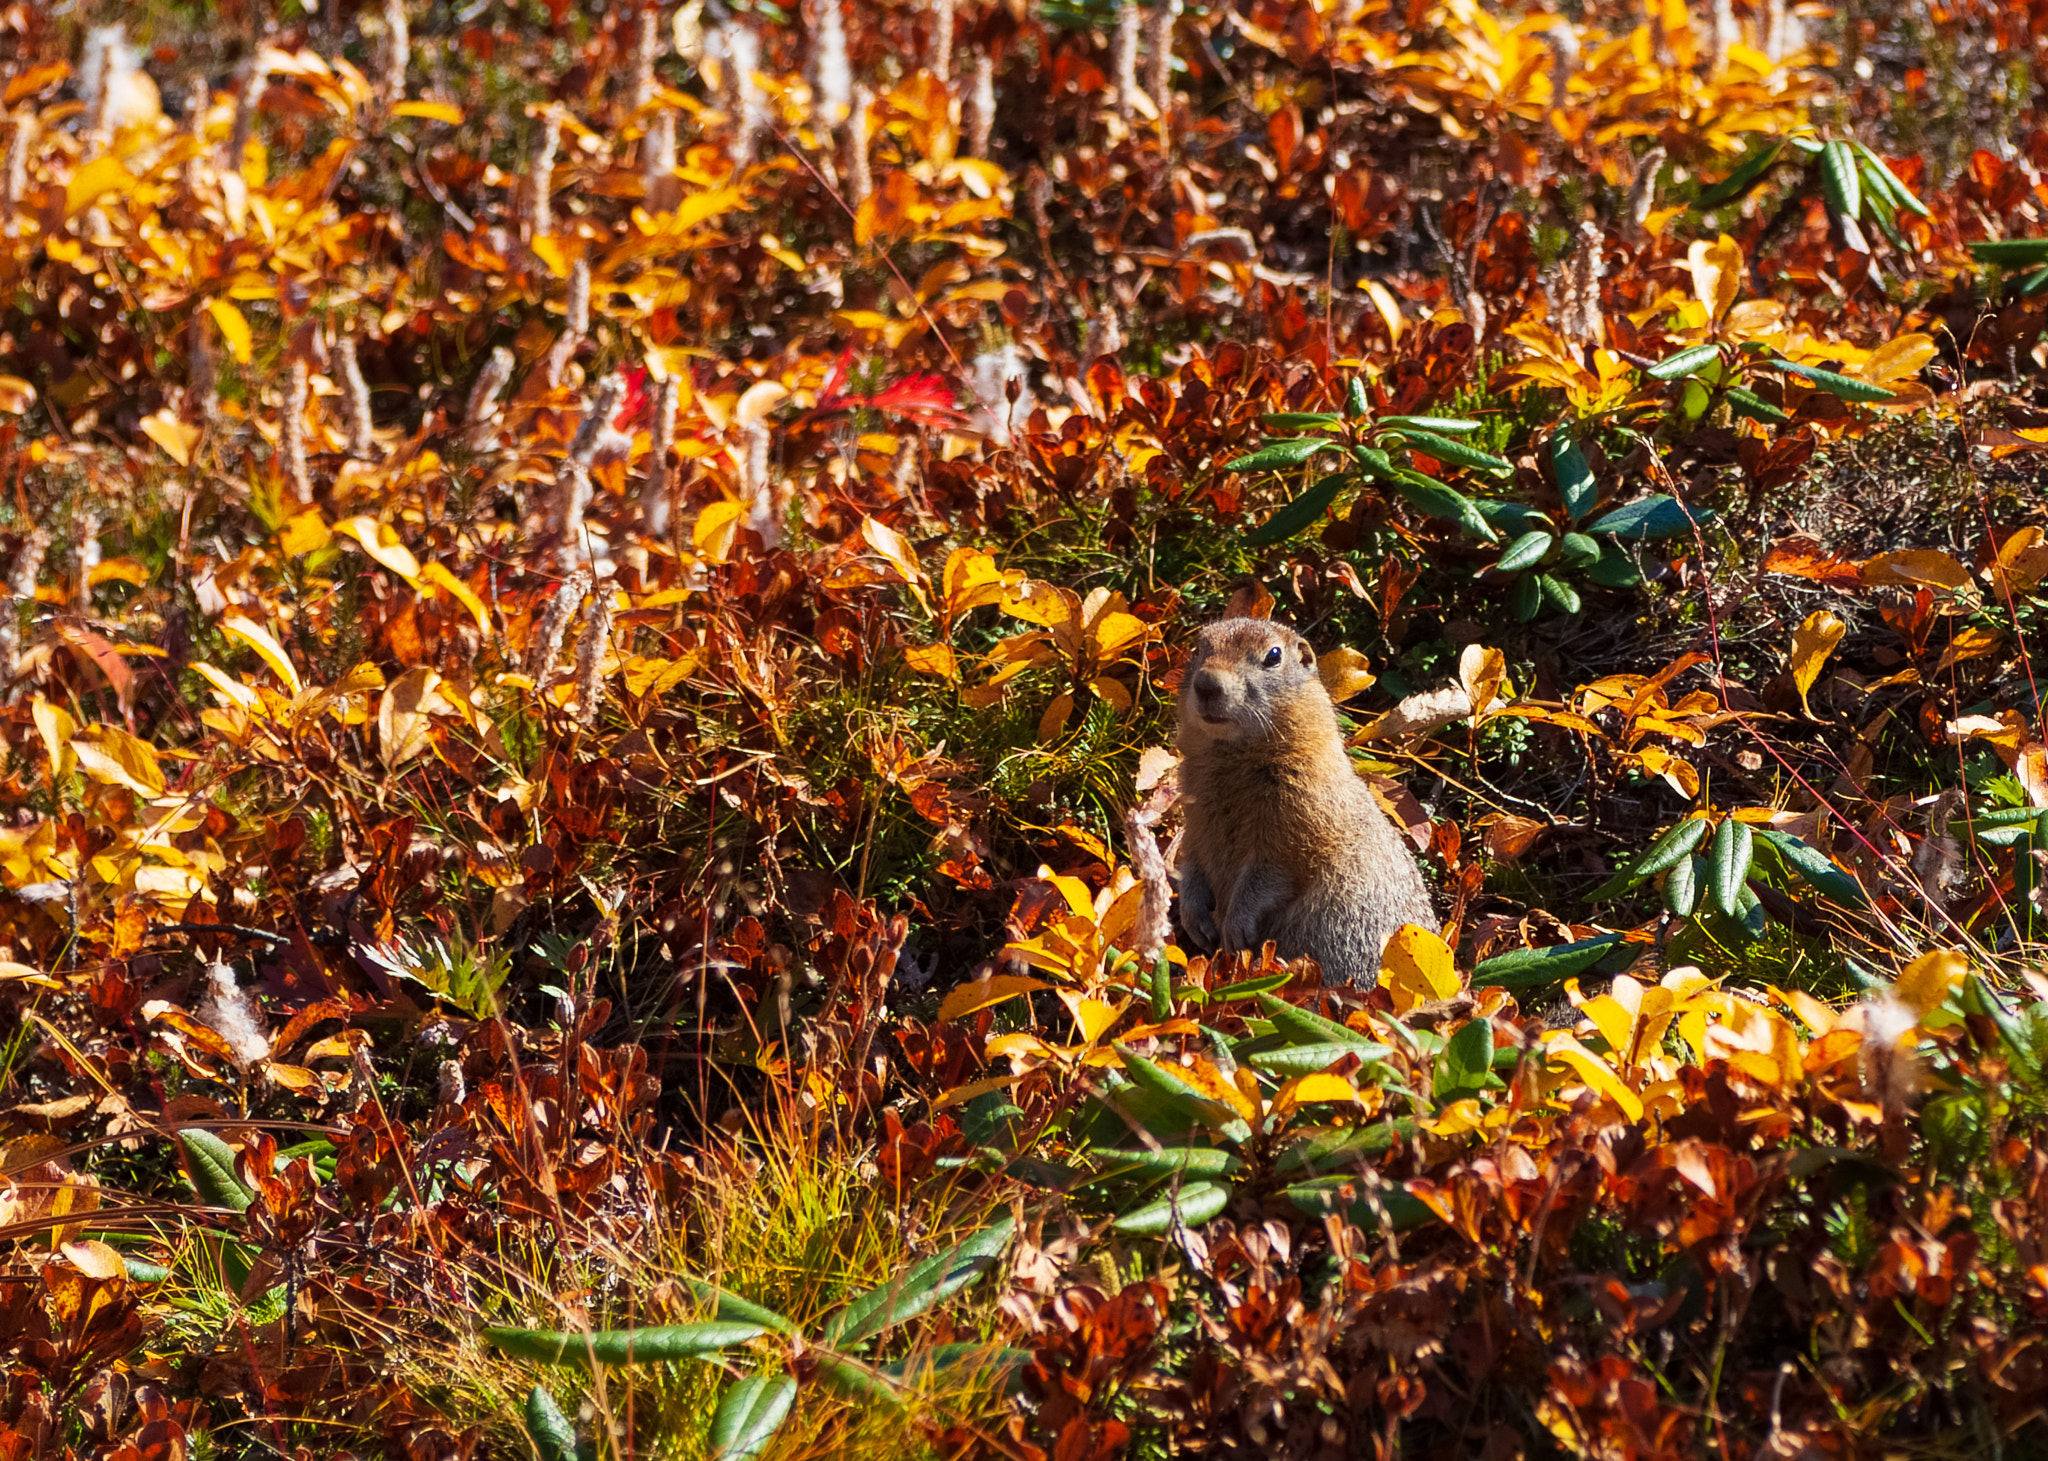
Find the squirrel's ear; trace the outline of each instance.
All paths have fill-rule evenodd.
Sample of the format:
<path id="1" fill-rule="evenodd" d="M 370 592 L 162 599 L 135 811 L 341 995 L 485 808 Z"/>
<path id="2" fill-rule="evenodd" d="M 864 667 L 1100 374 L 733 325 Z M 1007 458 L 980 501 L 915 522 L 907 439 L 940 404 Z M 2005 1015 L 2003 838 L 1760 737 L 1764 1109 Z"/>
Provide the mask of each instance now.
<path id="1" fill-rule="evenodd" d="M 1318 663 L 1312 646 L 1305 640 L 1298 640 L 1298 654 L 1303 665 L 1312 668 Z"/>

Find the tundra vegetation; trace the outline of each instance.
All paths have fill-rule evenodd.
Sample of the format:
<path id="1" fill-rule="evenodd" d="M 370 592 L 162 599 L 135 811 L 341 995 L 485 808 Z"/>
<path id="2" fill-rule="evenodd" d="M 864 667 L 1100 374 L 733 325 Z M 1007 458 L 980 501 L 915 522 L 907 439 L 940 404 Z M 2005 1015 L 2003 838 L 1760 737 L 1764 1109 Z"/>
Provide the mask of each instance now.
<path id="1" fill-rule="evenodd" d="M 689 0 L 5 0 L 0 13 L 0 1228 L 0 1456 L 13 1457 L 638 1457 L 1992 1457 L 2048 1454 L 2048 773 L 2041 686 L 2048 669 L 2048 145 L 2041 4 L 1750 0 Z M 1169 920 L 1173 692 L 1195 627 L 1230 610 L 1283 617 L 1314 641 L 1358 765 L 1427 866 L 1442 924 L 1398 932 L 1375 990 L 1322 990 L 1311 968 L 1185 950 Z"/>

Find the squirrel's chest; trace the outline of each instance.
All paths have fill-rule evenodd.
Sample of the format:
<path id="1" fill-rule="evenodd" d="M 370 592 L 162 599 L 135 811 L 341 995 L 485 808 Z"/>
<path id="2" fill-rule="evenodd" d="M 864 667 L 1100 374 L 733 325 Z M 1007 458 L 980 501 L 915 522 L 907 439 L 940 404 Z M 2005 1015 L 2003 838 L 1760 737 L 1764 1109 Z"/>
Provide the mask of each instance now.
<path id="1" fill-rule="evenodd" d="M 1278 760 L 1248 758 L 1235 764 L 1219 767 L 1194 781 L 1189 831 L 1213 852 L 1238 853 L 1246 860 L 1290 862 L 1317 856 L 1333 825 L 1342 819 L 1343 794 L 1310 766 Z"/>

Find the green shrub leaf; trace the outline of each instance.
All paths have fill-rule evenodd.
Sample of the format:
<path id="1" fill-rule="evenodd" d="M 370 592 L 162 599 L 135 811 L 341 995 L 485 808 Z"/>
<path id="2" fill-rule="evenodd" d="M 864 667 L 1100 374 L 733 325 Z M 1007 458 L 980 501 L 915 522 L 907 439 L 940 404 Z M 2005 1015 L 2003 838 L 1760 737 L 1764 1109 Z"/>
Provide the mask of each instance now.
<path id="1" fill-rule="evenodd" d="M 1236 472 L 1270 470 L 1299 465 L 1321 451 L 1335 448 L 1340 444 L 1328 437 L 1301 437 L 1267 444 L 1246 455 L 1226 463 L 1225 470 Z"/>
<path id="2" fill-rule="evenodd" d="M 1118 1232 L 1136 1236 L 1152 1236 L 1167 1232 L 1172 1227 L 1177 1209 L 1181 1222 L 1188 1227 L 1196 1227 L 1218 1216 L 1228 1204 L 1232 1190 L 1222 1183 L 1202 1181 L 1185 1184 L 1179 1190 L 1115 1219 L 1111 1226 Z"/>
<path id="3" fill-rule="evenodd" d="M 233 1149 L 211 1131 L 200 1128 L 185 1128 L 177 1133 L 177 1140 L 185 1159 L 188 1177 L 201 1199 L 209 1205 L 244 1212 L 253 1202 L 253 1194 L 242 1183 L 236 1172 L 236 1158 Z"/>
<path id="4" fill-rule="evenodd" d="M 1624 936 L 1619 933 L 1610 933 L 1566 944 L 1544 948 L 1516 950 L 1481 961 L 1474 970 L 1471 981 L 1473 987 L 1529 988 L 1557 983 L 1578 974 L 1600 961 Z"/>
<path id="5" fill-rule="evenodd" d="M 577 1451 L 574 1427 L 549 1391 L 537 1383 L 528 1396 L 524 1415 L 527 1431 L 542 1461 L 576 1461 Z"/>
<path id="6" fill-rule="evenodd" d="M 1753 856 L 1753 835 L 1747 824 L 1730 816 L 1724 818 L 1716 834 L 1709 861 L 1709 890 L 1717 907 L 1734 917 L 1742 905 L 1742 895 Z"/>
<path id="7" fill-rule="evenodd" d="M 798 1387 L 795 1377 L 785 1374 L 748 1377 L 734 1383 L 723 1397 L 710 1423 L 709 1438 L 713 1461 L 748 1461 L 765 1450 L 792 1410 Z"/>
<path id="8" fill-rule="evenodd" d="M 752 1341 L 768 1331 L 761 1325 L 724 1322 L 708 1322 L 683 1325 L 597 1331 L 586 1335 L 580 1332 L 502 1327 L 485 1328 L 481 1333 L 484 1341 L 505 1354 L 546 1364 L 582 1365 L 593 1359 L 601 1363 L 619 1365 L 661 1363 L 697 1358 Z"/>

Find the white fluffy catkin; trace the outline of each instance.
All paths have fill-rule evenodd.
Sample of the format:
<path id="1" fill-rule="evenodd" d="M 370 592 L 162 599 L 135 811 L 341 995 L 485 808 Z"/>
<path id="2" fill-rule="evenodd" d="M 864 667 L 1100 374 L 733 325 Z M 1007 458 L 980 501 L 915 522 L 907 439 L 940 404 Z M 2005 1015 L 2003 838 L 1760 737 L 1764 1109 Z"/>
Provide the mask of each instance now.
<path id="1" fill-rule="evenodd" d="M 281 428 L 281 443 L 287 477 L 297 500 L 302 503 L 310 501 L 312 495 L 305 434 L 305 417 L 310 393 L 310 370 L 304 359 L 294 359 L 291 363 Z"/>
<path id="2" fill-rule="evenodd" d="M 1117 27 L 1114 52 L 1116 93 L 1115 108 L 1118 116 L 1128 123 L 1135 113 L 1138 90 L 1138 59 L 1143 21 L 1142 13 L 1132 0 L 1124 0 L 1117 10 Z"/>
<path id="3" fill-rule="evenodd" d="M 1170 117 L 1172 105 L 1171 82 L 1174 26 L 1181 9 L 1181 0 L 1153 0 L 1146 28 L 1147 65 L 1146 88 L 1162 121 Z"/>
<path id="4" fill-rule="evenodd" d="M 355 336 L 345 334 L 336 345 L 336 352 L 347 427 L 347 453 L 354 459 L 368 461 L 374 457 L 374 441 L 369 388 L 360 368 Z"/>
<path id="5" fill-rule="evenodd" d="M 989 155 L 996 106 L 994 58 L 984 50 L 976 55 L 973 78 L 966 109 L 969 155 L 985 160 Z"/>
<path id="6" fill-rule="evenodd" d="M 870 111 L 873 104 L 872 94 L 865 85 L 856 85 L 853 90 L 849 116 L 845 130 L 845 167 L 847 202 L 857 209 L 872 193 L 872 178 L 868 156 L 870 137 Z"/>
<path id="7" fill-rule="evenodd" d="M 528 234 L 529 241 L 550 235 L 553 231 L 552 214 L 553 166 L 560 142 L 563 119 L 560 105 L 550 105 L 543 115 L 541 135 L 536 148 L 529 185 Z"/>
<path id="8" fill-rule="evenodd" d="M 26 190 L 28 159 L 37 125 L 35 117 L 22 112 L 12 119 L 4 165 L 4 171 L 0 171 L 0 222 L 4 222 L 6 232 L 10 237 L 19 229 L 21 206 Z"/>
<path id="9" fill-rule="evenodd" d="M 272 1046 L 266 1023 L 247 991 L 239 986 L 231 969 L 226 964 L 214 963 L 207 968 L 208 990 L 198 1012 L 200 1020 L 222 1037 L 232 1051 L 236 1066 L 246 1069 L 270 1057 Z"/>
<path id="10" fill-rule="evenodd" d="M 955 0 L 932 0 L 931 9 L 933 24 L 927 63 L 933 75 L 943 82 L 951 80 L 951 65 L 955 36 Z"/>
<path id="11" fill-rule="evenodd" d="M 609 649 L 614 610 L 611 585 L 600 584 L 592 600 L 577 647 L 574 716 L 578 725 L 587 727 L 593 724 L 602 702 L 603 692 L 602 668 L 604 659 Z"/>
<path id="12" fill-rule="evenodd" d="M 487 442 L 489 430 L 501 414 L 498 398 L 508 382 L 515 364 L 514 354 L 507 346 L 497 346 L 493 351 L 474 384 L 465 412 L 468 445 L 473 450 L 480 449 Z"/>
<path id="13" fill-rule="evenodd" d="M 662 29 L 658 6 L 646 6 L 639 13 L 633 63 L 628 90 L 628 110 L 637 113 L 653 100 L 657 83 L 656 64 L 662 52 Z"/>
<path id="14" fill-rule="evenodd" d="M 1551 109 L 1561 111 L 1567 108 L 1570 83 L 1579 66 L 1581 53 L 1576 33 L 1568 22 L 1559 19 L 1546 33 L 1551 43 L 1552 61 L 1550 77 L 1552 90 Z"/>
<path id="15" fill-rule="evenodd" d="M 1646 153 L 1637 165 L 1627 202 L 1627 213 L 1632 229 L 1641 231 L 1655 202 L 1658 175 L 1666 160 L 1667 152 L 1661 145 Z"/>
<path id="16" fill-rule="evenodd" d="M 527 676 L 541 686 L 558 659 L 568 625 L 593 581 L 588 570 L 578 569 L 562 581 L 542 612 L 530 635 L 524 666 Z"/>
<path id="17" fill-rule="evenodd" d="M 259 68 L 256 55 L 251 52 L 237 67 L 238 88 L 233 123 L 222 164 L 225 170 L 235 172 L 241 170 L 249 143 L 252 139 L 260 98 L 267 85 L 267 74 Z"/>
<path id="18" fill-rule="evenodd" d="M 676 116 L 664 108 L 650 119 L 646 135 L 642 142 L 643 160 L 642 164 L 645 205 L 650 214 L 673 212 L 681 198 L 681 181 L 675 176 L 677 159 Z"/>
<path id="19" fill-rule="evenodd" d="M 217 357 L 211 338 L 211 323 L 207 310 L 194 310 L 188 325 L 188 372 L 185 402 L 189 415 L 210 426 L 217 420 L 219 412 L 217 376 Z"/>
<path id="20" fill-rule="evenodd" d="M 88 509 L 78 513 L 74 530 L 76 539 L 73 554 L 74 575 L 73 592 L 75 606 L 82 612 L 91 612 L 91 577 L 102 560 L 99 517 Z"/>
<path id="21" fill-rule="evenodd" d="M 811 83 L 813 95 L 813 117 L 823 129 L 836 129 L 850 114 L 853 84 L 844 19 L 839 0 L 817 0 L 812 29 Z"/>
<path id="22" fill-rule="evenodd" d="M 673 445 L 675 424 L 679 403 L 678 382 L 672 378 L 659 383 L 654 399 L 650 431 L 650 447 L 641 496 L 642 529 L 647 538 L 660 539 L 667 535 L 672 510 L 669 454 Z"/>
<path id="23" fill-rule="evenodd" d="M 383 13 L 385 32 L 379 50 L 380 75 L 377 85 L 380 99 L 390 105 L 405 96 L 410 49 L 410 33 L 403 0 L 384 0 Z"/>
<path id="24" fill-rule="evenodd" d="M 707 35 L 707 51 L 721 62 L 723 87 L 722 104 L 732 123 L 729 153 L 736 169 L 744 169 L 754 161 L 756 138 L 768 120 L 765 100 L 756 77 L 761 61 L 759 36 L 743 22 L 734 18 Z"/>
<path id="25" fill-rule="evenodd" d="M 4 609 L 0 611 L 0 682 L 11 682 L 18 672 L 21 643 L 20 604 L 25 601 L 33 604 L 36 586 L 51 540 L 50 534 L 39 527 L 30 531 L 24 539 L 7 574 L 6 585 L 8 596 Z"/>
<path id="26" fill-rule="evenodd" d="M 578 258 L 572 266 L 564 306 L 564 328 L 548 355 L 544 367 L 544 380 L 551 390 L 560 385 L 569 362 L 588 331 L 591 282 L 590 268 L 586 259 Z"/>

